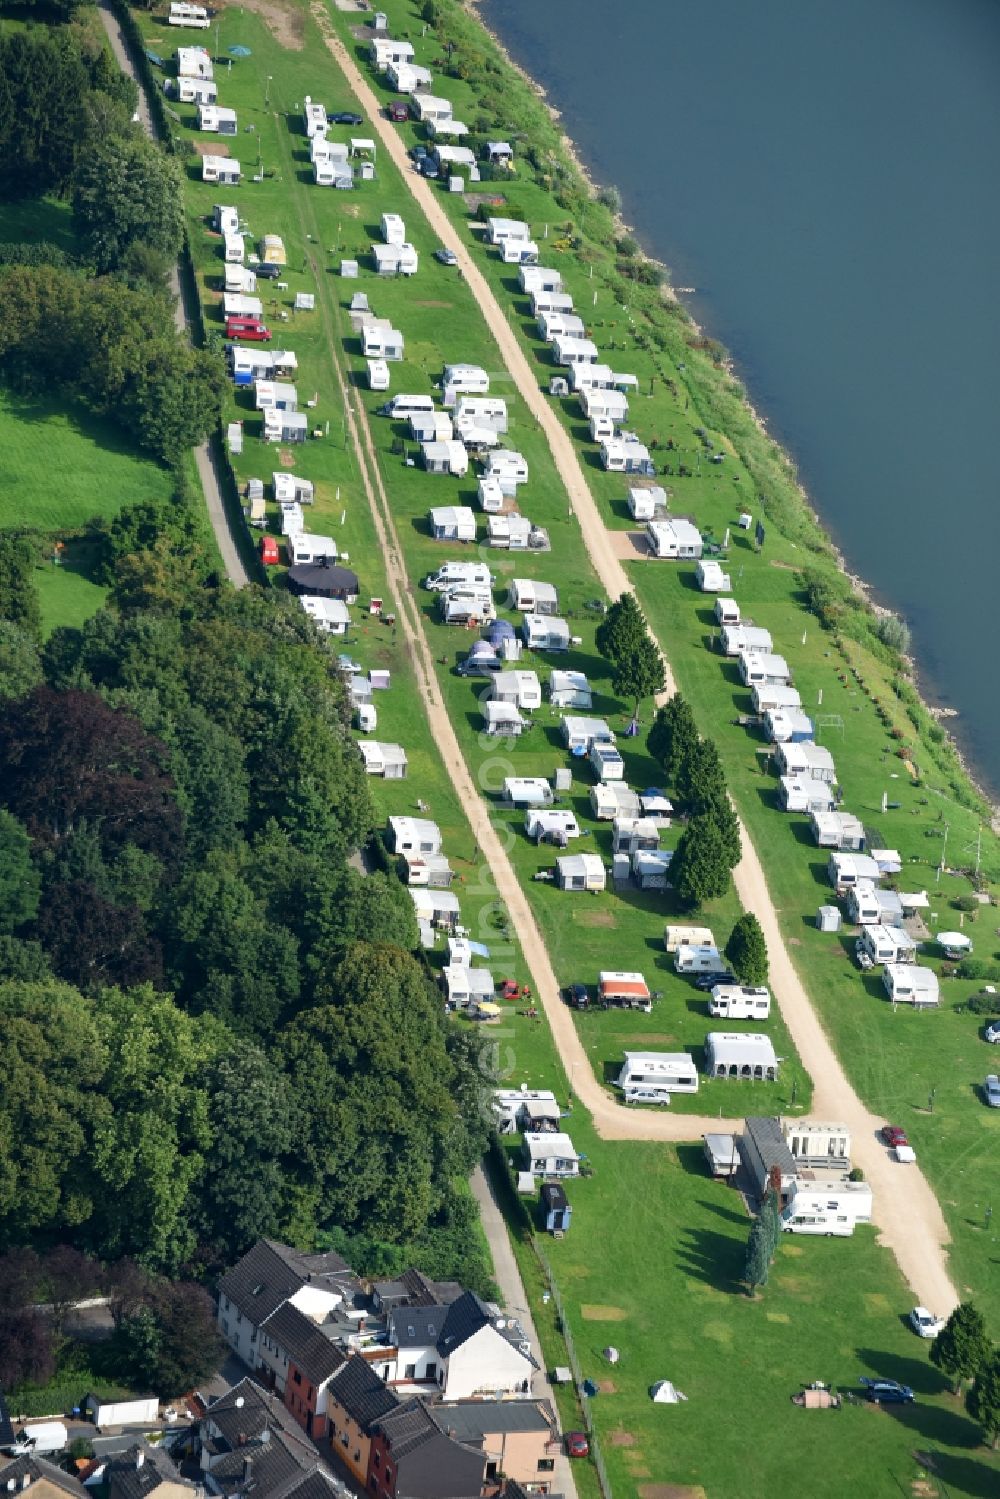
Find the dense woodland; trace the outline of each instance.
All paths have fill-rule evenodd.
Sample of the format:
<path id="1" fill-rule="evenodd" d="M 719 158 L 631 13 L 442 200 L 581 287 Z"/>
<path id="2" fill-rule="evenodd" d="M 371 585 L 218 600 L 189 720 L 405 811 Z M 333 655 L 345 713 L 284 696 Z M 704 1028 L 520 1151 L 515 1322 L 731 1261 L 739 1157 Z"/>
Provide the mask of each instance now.
<path id="1" fill-rule="evenodd" d="M 364 1261 L 392 1265 L 403 1255 L 481 1279 L 467 1205 L 453 1190 L 480 1153 L 485 1139 L 475 1038 L 446 1028 L 439 998 L 418 955 L 412 902 L 394 875 L 357 873 L 347 857 L 370 836 L 374 819 L 365 776 L 349 735 L 347 701 L 332 652 L 290 600 L 214 587 L 185 539 L 182 562 L 171 569 L 173 514 L 150 548 L 141 547 L 152 517 L 141 509 L 108 529 L 139 543 L 139 550 L 120 556 L 109 539 L 112 600 L 82 631 L 61 629 L 40 649 L 22 585 L 9 591 L 11 617 L 0 628 L 0 976 L 0 1062 L 7 1082 L 0 1103 L 0 1243 L 45 1245 L 66 1237 L 104 1260 L 130 1256 L 167 1273 L 227 1263 L 263 1232 L 315 1244 L 333 1232 Z M 13 546 L 0 541 L 0 567 Z"/>
<path id="2" fill-rule="evenodd" d="M 77 23 L 0 32 L 0 200 L 64 199 L 71 207 L 76 251 L 43 242 L 0 242 L 0 292 L 5 310 L 0 335 L 0 379 L 17 390 L 57 392 L 117 421 L 136 444 L 164 461 L 172 461 L 217 426 L 225 381 L 220 355 L 191 348 L 174 328 L 167 278 L 184 238 L 180 164 L 149 141 L 132 118 L 138 100 L 134 84 L 124 77 L 92 28 Z"/>

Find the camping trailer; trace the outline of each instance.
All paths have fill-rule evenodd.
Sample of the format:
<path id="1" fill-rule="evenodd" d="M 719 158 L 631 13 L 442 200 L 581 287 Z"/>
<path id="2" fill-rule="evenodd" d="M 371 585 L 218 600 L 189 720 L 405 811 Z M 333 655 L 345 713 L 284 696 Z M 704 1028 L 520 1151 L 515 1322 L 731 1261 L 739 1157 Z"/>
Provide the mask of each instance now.
<path id="1" fill-rule="evenodd" d="M 796 1179 L 792 1183 L 790 1200 L 781 1213 L 781 1227 L 783 1231 L 802 1234 L 818 1234 L 828 1236 L 851 1236 L 857 1223 L 872 1222 L 872 1188 L 865 1182 L 838 1181 L 827 1184 L 817 1184 Z"/>

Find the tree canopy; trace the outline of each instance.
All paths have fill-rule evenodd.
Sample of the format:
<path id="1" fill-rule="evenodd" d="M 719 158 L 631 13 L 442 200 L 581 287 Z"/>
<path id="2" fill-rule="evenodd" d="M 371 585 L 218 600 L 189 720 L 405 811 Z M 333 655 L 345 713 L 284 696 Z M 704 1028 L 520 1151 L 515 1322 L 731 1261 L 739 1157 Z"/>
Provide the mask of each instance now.
<path id="1" fill-rule="evenodd" d="M 730 885 L 730 865 L 725 842 L 714 819 L 709 816 L 693 818 L 682 834 L 670 865 L 670 882 L 679 900 L 689 909 L 694 909 L 713 899 L 719 899 L 727 893 Z"/>
<path id="2" fill-rule="evenodd" d="M 963 1382 L 976 1379 L 989 1354 L 990 1347 L 984 1318 L 972 1302 L 963 1302 L 953 1311 L 944 1327 L 933 1341 L 930 1351 L 931 1362 L 954 1379 L 955 1394 L 959 1392 Z"/>
<path id="3" fill-rule="evenodd" d="M 745 912 L 736 922 L 725 949 L 725 955 L 733 971 L 741 983 L 750 986 L 762 986 L 767 983 L 769 970 L 766 943 L 763 931 L 757 918 L 752 912 Z"/>

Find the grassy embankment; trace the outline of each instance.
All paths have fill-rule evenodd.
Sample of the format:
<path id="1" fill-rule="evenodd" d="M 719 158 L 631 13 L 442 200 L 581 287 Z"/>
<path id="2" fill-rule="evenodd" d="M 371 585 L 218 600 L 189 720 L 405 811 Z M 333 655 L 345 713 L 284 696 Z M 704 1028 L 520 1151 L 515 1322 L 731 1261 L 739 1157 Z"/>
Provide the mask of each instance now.
<path id="1" fill-rule="evenodd" d="M 700 1482 L 710 1491 L 766 1492 L 780 1483 L 793 1422 L 802 1420 L 786 1400 L 796 1380 L 823 1375 L 850 1382 L 864 1366 L 912 1375 L 924 1395 L 911 1427 L 868 1411 L 845 1411 L 843 1421 L 867 1423 L 846 1434 L 838 1417 L 810 1429 L 814 1492 L 841 1493 L 846 1480 L 870 1493 L 894 1493 L 916 1473 L 910 1454 L 915 1438 L 942 1446 L 940 1462 L 952 1492 L 984 1493 L 991 1480 L 986 1464 L 973 1454 L 974 1432 L 939 1393 L 941 1384 L 896 1316 L 906 1297 L 891 1261 L 865 1234 L 846 1244 L 783 1245 L 770 1297 L 751 1306 L 736 1287 L 747 1223 L 725 1190 L 707 1181 L 691 1152 L 603 1144 L 578 1110 L 572 1133 L 595 1167 L 595 1178 L 573 1191 L 577 1217 L 569 1237 L 549 1250 L 586 1371 L 600 1376 L 599 1349 L 613 1334 L 593 1313 L 618 1317 L 613 1335 L 626 1357 L 615 1378 L 619 1393 L 603 1395 L 594 1408 L 616 1490 L 629 1493 L 645 1479 Z M 382 164 L 379 183 L 349 198 L 317 192 L 299 181 L 304 140 L 286 135 L 287 118 L 263 118 L 264 75 L 271 74 L 271 106 L 287 113 L 309 91 L 333 108 L 351 104 L 309 27 L 305 53 L 284 51 L 252 17 L 231 15 L 223 22 L 223 45 L 250 44 L 255 57 L 228 74 L 222 96 L 259 124 L 266 163 L 277 160 L 283 179 L 241 189 L 239 197 L 257 233 L 279 227 L 293 253 L 362 248 L 381 207 L 410 208 L 393 173 Z M 406 690 L 412 682 L 383 625 L 360 628 L 349 648 L 360 660 L 392 663 L 397 687 L 380 702 L 380 734 L 405 740 L 411 756 L 411 781 L 378 788 L 385 811 L 413 810 L 418 793 L 445 829 L 446 847 L 459 868 L 475 851 L 427 731 Z M 321 483 L 314 529 L 336 526 L 345 507 L 344 540 L 371 593 L 384 585 L 351 455 L 336 443 L 337 419 L 322 326 L 310 335 L 301 317 L 292 339 L 302 362 L 299 389 L 319 392 L 318 419 L 331 415 L 331 438 L 295 455 L 296 468 Z M 427 263 L 413 288 L 362 280 L 378 312 L 394 313 L 408 337 L 408 363 L 394 380 L 395 388 L 424 388 L 443 358 L 473 357 L 483 342 L 463 290 Z M 416 578 L 429 545 L 418 529 L 426 505 L 451 501 L 455 486 L 402 468 L 383 425 L 377 432 L 393 503 Z M 514 1017 L 498 1039 L 504 1062 L 515 1077 L 566 1088 L 545 1028 Z M 515 437 L 534 467 L 525 509 L 555 532 L 563 500 L 515 405 Z M 582 563 L 569 570 L 576 529 L 564 521 L 553 554 L 516 570 L 557 579 L 577 609 L 595 592 Z M 563 976 L 577 976 L 583 935 L 595 929 L 566 919 L 581 912 L 580 903 L 552 903 L 550 930 Z M 353 286 L 296 271 L 289 278 L 288 302 L 296 289 L 319 289 L 321 308 L 313 323 L 344 329 L 342 302 Z M 219 275 L 218 245 L 199 224 L 213 191 L 191 187 L 199 270 Z M 689 1406 L 665 1413 L 649 1404 L 644 1387 L 667 1373 L 692 1395 Z M 593 946 L 594 960 L 619 963 L 619 930 L 603 928 Z M 241 473 L 269 473 L 272 455 L 250 438 Z M 735 1411 L 721 1439 L 706 1440 L 705 1409 Z M 544 1343 L 551 1360 L 552 1310 L 535 1297 Z M 457 703 L 464 746 L 474 743 L 467 694 Z M 477 908 L 490 904 L 467 886 L 462 904 L 475 929 Z M 527 1249 L 518 1243 L 533 1292 L 540 1290 Z M 755 1474 L 748 1478 L 743 1465 L 749 1440 L 755 1453 Z M 844 1290 L 833 1309 L 828 1286 L 835 1275 Z M 454 638 L 441 635 L 441 654 L 454 655 Z M 415 221 L 410 230 L 423 251 L 430 247 Z M 421 310 L 423 287 L 438 307 Z M 666 1003 L 675 1024 L 676 990 Z M 443 673 L 449 693 L 460 689 Z M 532 897 L 552 896 L 533 885 Z"/>
<path id="2" fill-rule="evenodd" d="M 600 237 L 611 216 L 599 204 L 583 200 L 546 109 L 522 81 L 505 72 L 500 104 L 495 78 L 480 68 L 473 83 L 440 76 L 436 87 L 454 101 L 456 115 L 473 122 L 489 108 L 521 144 L 533 143 L 546 169 L 536 174 L 522 161 L 515 179 L 483 188 L 506 193 L 506 213 L 526 218 L 539 238 L 550 228 L 542 259 L 558 266 L 607 361 L 640 377 L 629 423 L 673 471 L 665 477 L 673 514 L 690 516 L 719 540 L 731 530 L 730 572 L 744 615 L 769 628 L 790 665 L 806 705 L 821 717 L 820 739 L 834 751 L 847 805 L 904 857 L 900 888 L 930 891 L 930 933 L 969 922 L 954 905 L 973 888 L 968 876 L 954 870 L 938 875 L 946 831 L 948 864 L 970 870 L 979 842 L 983 884 L 995 895 L 1000 845 L 942 730 L 922 708 L 899 663 L 872 637 L 873 617 L 856 609 L 845 610 L 838 635 L 824 630 L 806 609 L 799 570 L 815 569 L 834 590 L 844 588 L 836 560 L 796 488 L 790 464 L 753 421 L 736 381 L 713 363 L 690 324 L 658 294 L 620 275 L 621 257 Z M 765 773 L 764 743 L 731 722 L 750 705 L 732 666 L 711 650 L 711 601 L 696 592 L 691 568 L 636 562 L 629 567 L 637 592 L 703 727 L 719 744 L 738 806 L 762 857 L 790 949 L 853 1080 L 868 1104 L 910 1129 L 950 1220 L 956 1281 L 963 1293 L 971 1288 L 1000 1327 L 1000 1303 L 992 1270 L 998 1236 L 986 1226 L 995 1169 L 997 1119 L 983 1108 L 980 1087 L 993 1055 L 980 1041 L 981 1022 L 961 1008 L 976 985 L 956 978 L 944 981 L 942 1010 L 934 1015 L 893 1014 L 883 1000 L 879 977 L 861 978 L 849 957 L 854 932 L 831 938 L 815 931 L 814 908 L 831 896 L 823 859 L 802 817 L 786 817 L 776 810 L 776 780 Z M 623 478 L 604 473 L 574 401 L 556 404 L 579 447 L 594 491 L 610 527 L 629 527 Z M 554 369 L 510 269 L 485 250 L 480 259 L 545 386 Z M 411 34 L 419 60 L 432 67 L 441 62 L 441 45 L 413 23 L 413 6 L 400 2 L 390 12 L 398 34 Z M 994 906 L 983 907 L 969 926 L 979 959 L 998 961 Z M 734 524 L 743 507 L 766 519 L 767 537 L 760 555 Z M 458 233 L 480 239 L 468 207 L 458 195 L 441 193 Z M 479 28 L 462 19 L 449 34 L 491 51 Z M 422 139 L 422 126 L 401 126 L 406 139 Z M 881 813 L 882 792 L 897 806 Z M 707 455 L 721 452 L 727 456 L 718 466 Z"/>

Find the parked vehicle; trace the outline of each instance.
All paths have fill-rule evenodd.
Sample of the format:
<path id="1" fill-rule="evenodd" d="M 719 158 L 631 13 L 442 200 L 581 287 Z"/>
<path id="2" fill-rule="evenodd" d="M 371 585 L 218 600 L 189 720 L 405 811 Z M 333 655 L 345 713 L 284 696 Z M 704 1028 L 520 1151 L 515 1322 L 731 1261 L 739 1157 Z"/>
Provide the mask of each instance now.
<path id="1" fill-rule="evenodd" d="M 586 1433 L 579 1431 L 566 1432 L 564 1439 L 566 1454 L 572 1458 L 584 1458 L 588 1456 L 590 1451 L 588 1437 Z"/>
<path id="2" fill-rule="evenodd" d="M 1000 1044 L 1000 1019 L 987 1025 L 984 1034 L 985 1041 L 990 1044 Z"/>
<path id="3" fill-rule="evenodd" d="M 332 114 L 329 118 L 331 123 L 343 125 L 361 125 L 363 122 L 363 116 L 354 112 L 347 111 Z"/>
<path id="4" fill-rule="evenodd" d="M 434 250 L 434 258 L 442 264 L 446 266 L 455 266 L 457 263 L 457 254 L 452 250 L 445 247 Z"/>
<path id="5" fill-rule="evenodd" d="M 717 986 L 728 985 L 734 985 L 738 983 L 736 976 L 730 971 L 710 973 L 702 973 L 695 978 L 695 988 L 702 992 L 708 992 Z"/>
<path id="6" fill-rule="evenodd" d="M 922 1338 L 935 1338 L 945 1325 L 945 1319 L 936 1317 L 925 1307 L 917 1306 L 909 1313 L 909 1321 L 915 1332 Z"/>
<path id="7" fill-rule="evenodd" d="M 984 1085 L 985 1100 L 988 1105 L 995 1108 L 1000 1108 L 1000 1076 L 992 1074 L 986 1077 Z"/>
<path id="8" fill-rule="evenodd" d="M 861 1377 L 860 1384 L 865 1387 L 867 1398 L 873 1403 L 913 1403 L 915 1399 L 914 1393 L 912 1389 L 895 1381 L 868 1377 Z"/>
<path id="9" fill-rule="evenodd" d="M 907 1135 L 903 1129 L 897 1126 L 887 1124 L 883 1127 L 881 1132 L 883 1141 L 891 1147 L 906 1146 L 909 1144 Z"/>
<path id="10" fill-rule="evenodd" d="M 236 338 L 254 342 L 266 342 L 272 340 L 272 332 L 263 324 L 255 319 L 232 317 L 226 320 L 225 330 L 227 338 Z"/>
<path id="11" fill-rule="evenodd" d="M 628 1085 L 623 1090 L 623 1099 L 626 1104 L 644 1104 L 664 1106 L 669 1106 L 671 1099 L 670 1091 L 662 1087 L 643 1085 Z"/>
<path id="12" fill-rule="evenodd" d="M 18 1435 L 15 1441 L 8 1449 L 14 1456 L 53 1453 L 61 1451 L 68 1445 L 69 1437 L 66 1425 L 59 1421 L 48 1421 L 26 1425 Z"/>
<path id="13" fill-rule="evenodd" d="M 281 278 L 286 269 L 277 264 L 270 262 L 258 262 L 253 265 L 254 274 L 259 279 L 270 279 L 277 280 Z"/>
<path id="14" fill-rule="evenodd" d="M 588 986 L 578 983 L 566 986 L 564 993 L 566 1001 L 571 1007 L 578 1009 L 586 1009 L 589 1004 Z"/>
<path id="15" fill-rule="evenodd" d="M 260 554 L 262 564 L 266 566 L 278 564 L 280 560 L 278 542 L 273 536 L 263 536 L 260 542 Z"/>

